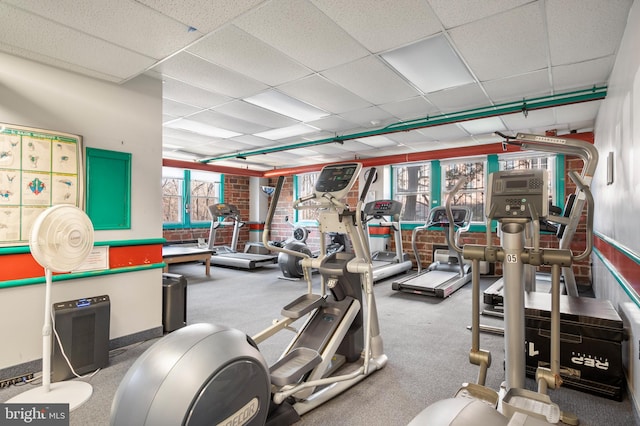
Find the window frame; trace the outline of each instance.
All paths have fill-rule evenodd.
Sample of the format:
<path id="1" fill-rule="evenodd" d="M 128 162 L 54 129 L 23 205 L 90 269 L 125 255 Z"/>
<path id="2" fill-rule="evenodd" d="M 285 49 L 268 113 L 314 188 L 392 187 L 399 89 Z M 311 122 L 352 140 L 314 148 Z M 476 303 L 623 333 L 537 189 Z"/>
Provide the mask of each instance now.
<path id="1" fill-rule="evenodd" d="M 177 229 L 200 228 L 205 228 L 209 227 L 211 223 L 211 219 L 203 221 L 196 221 L 191 219 L 191 213 L 190 215 L 192 197 L 191 190 L 191 184 L 192 180 L 201 180 L 199 179 L 192 178 L 192 170 L 188 169 L 183 169 L 172 167 L 163 167 L 162 179 L 165 179 L 165 169 L 171 169 L 177 171 L 182 171 L 182 192 L 181 215 L 181 221 L 177 222 L 163 222 L 163 229 Z M 210 173 L 219 177 L 219 187 L 218 191 L 219 195 L 219 202 L 224 202 L 224 174 L 213 172 L 202 172 L 205 173 Z M 200 171 L 196 171 L 195 175 L 199 175 Z M 164 206 L 164 191 L 162 195 Z"/>
<path id="2" fill-rule="evenodd" d="M 447 168 L 449 164 L 478 163 L 482 163 L 483 167 L 482 188 L 463 188 L 458 192 L 468 194 L 476 194 L 481 193 L 482 203 L 480 218 L 476 213 L 472 216 L 471 226 L 480 226 L 485 225 L 486 221 L 484 214 L 486 201 L 488 178 L 489 174 L 494 171 L 490 156 L 476 156 L 472 157 L 461 157 L 449 159 L 441 161 L 441 173 L 440 177 L 441 181 L 440 190 L 441 203 L 438 205 L 444 205 L 446 201 L 446 193 L 453 188 L 446 188 L 447 177 L 446 179 Z M 474 210 L 475 210 L 473 206 L 469 206 Z M 477 203 L 475 205 L 477 208 Z"/>

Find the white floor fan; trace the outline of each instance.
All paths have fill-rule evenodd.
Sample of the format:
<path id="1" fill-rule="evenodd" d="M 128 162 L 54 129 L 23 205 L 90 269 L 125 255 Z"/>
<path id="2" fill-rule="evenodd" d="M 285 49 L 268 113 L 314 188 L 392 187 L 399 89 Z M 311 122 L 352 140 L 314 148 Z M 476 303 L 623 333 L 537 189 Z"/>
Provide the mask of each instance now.
<path id="1" fill-rule="evenodd" d="M 42 212 L 37 218 L 31 231 L 29 242 L 31 253 L 34 258 L 45 270 L 45 305 L 44 324 L 42 333 L 43 339 L 43 358 L 42 386 L 30 390 L 18 395 L 6 402 L 13 403 L 68 403 L 70 411 L 80 406 L 91 397 L 93 389 L 90 384 L 82 381 L 64 381 L 51 384 L 52 329 L 51 300 L 52 272 L 69 272 L 77 268 L 83 263 L 93 247 L 93 226 L 88 216 L 80 209 L 71 205 L 55 205 Z"/>

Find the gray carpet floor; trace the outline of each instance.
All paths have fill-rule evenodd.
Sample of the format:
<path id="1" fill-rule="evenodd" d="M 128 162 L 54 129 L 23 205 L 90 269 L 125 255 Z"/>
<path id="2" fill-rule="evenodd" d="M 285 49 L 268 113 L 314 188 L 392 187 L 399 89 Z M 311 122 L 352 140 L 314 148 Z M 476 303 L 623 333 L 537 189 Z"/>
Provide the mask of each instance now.
<path id="1" fill-rule="evenodd" d="M 396 292 L 390 288 L 393 277 L 375 285 L 381 330 L 389 362 L 386 367 L 331 401 L 304 416 L 298 425 L 405 425 L 425 407 L 439 400 L 453 396 L 463 382 L 475 381 L 478 369 L 467 361 L 472 336 L 467 327 L 471 320 L 471 284 L 467 285 L 445 300 Z M 280 317 L 280 309 L 306 291 L 306 283 L 279 279 L 280 271 L 277 264 L 249 272 L 212 266 L 211 277 L 205 277 L 203 264 L 171 265 L 171 272 L 184 275 L 188 281 L 188 324 L 206 322 L 232 326 L 251 336 L 270 325 L 273 320 Z M 123 376 L 138 356 L 155 341 L 147 341 L 111 351 L 109 366 L 88 380 L 95 390 L 89 401 L 71 413 L 70 425 L 108 425 L 112 398 Z M 549 392 L 551 397 L 563 410 L 577 414 L 583 426 L 640 424 L 628 396 L 620 402 L 566 388 Z M 487 385 L 497 390 L 503 378 L 503 337 L 484 333 L 481 337 L 481 347 L 492 352 L 493 363 L 487 375 Z M 275 362 L 293 333 L 283 331 L 260 345 L 260 349 L 269 363 Z M 35 384 L 0 389 L 0 401 L 5 401 Z M 502 327 L 502 320 L 483 316 L 482 324 Z M 483 278 L 483 286 L 488 286 L 494 279 Z M 527 379 L 527 387 L 534 389 L 534 381 Z M 315 287 L 320 279 L 314 277 Z"/>

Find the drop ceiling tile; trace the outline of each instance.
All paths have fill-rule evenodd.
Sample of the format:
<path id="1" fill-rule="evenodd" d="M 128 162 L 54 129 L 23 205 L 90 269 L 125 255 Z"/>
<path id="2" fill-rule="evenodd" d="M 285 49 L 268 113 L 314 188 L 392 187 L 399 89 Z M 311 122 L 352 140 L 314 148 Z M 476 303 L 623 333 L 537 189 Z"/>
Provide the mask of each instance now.
<path id="1" fill-rule="evenodd" d="M 316 71 L 323 70 L 358 59 L 368 54 L 366 50 L 326 15 L 310 3 L 297 0 L 283 0 L 275 2 L 269 2 L 236 20 L 235 24 L 242 29 L 294 59 Z"/>
<path id="2" fill-rule="evenodd" d="M 357 127 L 357 124 L 353 122 L 345 120 L 345 119 L 339 116 L 329 116 L 321 119 L 309 122 L 307 123 L 321 130 L 333 133 L 342 133 Z"/>
<path id="3" fill-rule="evenodd" d="M 546 4 L 546 17 L 548 24 L 549 40 L 552 65 L 563 65 L 611 55 L 617 51 L 625 28 L 632 0 L 607 1 L 595 0 L 548 0 Z"/>
<path id="4" fill-rule="evenodd" d="M 535 2 L 455 28 L 450 31 L 451 39 L 463 58 L 480 81 L 493 80 L 516 74 L 521 74 L 541 69 L 547 67 L 547 44 L 545 34 L 541 29 L 544 23 L 538 2 Z"/>
<path id="5" fill-rule="evenodd" d="M 570 123 L 568 124 L 578 123 L 586 121 L 595 120 L 602 101 L 594 101 L 590 102 L 584 102 L 582 103 L 564 106 L 554 108 L 558 123 Z"/>
<path id="6" fill-rule="evenodd" d="M 269 129 L 268 127 L 239 119 L 210 110 L 205 110 L 193 115 L 189 117 L 190 120 L 197 121 L 205 124 L 223 129 L 246 134 L 252 134 L 264 131 Z"/>
<path id="7" fill-rule="evenodd" d="M 406 121 L 425 117 L 431 114 L 439 112 L 437 108 L 422 96 L 418 96 L 396 102 L 379 105 L 380 108 L 396 117 L 400 120 Z"/>
<path id="8" fill-rule="evenodd" d="M 189 31 L 188 26 L 139 3 L 128 0 L 111 0 L 107 2 L 100 0 L 84 0 L 80 2 L 73 0 L 59 0 L 55 2 L 45 2 L 38 0 L 7 0 L 6 2 L 35 14 L 47 20 L 55 21 L 65 26 L 144 55 L 152 58 L 160 59 L 199 39 L 204 34 L 194 31 Z"/>
<path id="9" fill-rule="evenodd" d="M 552 91 L 549 79 L 548 71 L 546 69 L 524 74 L 506 77 L 501 79 L 484 82 L 482 84 L 490 99 L 495 103 L 500 103 L 511 102 L 527 98 L 550 95 Z"/>
<path id="10" fill-rule="evenodd" d="M 392 140 L 396 141 L 398 144 L 410 146 L 421 144 L 432 141 L 434 140 L 424 134 L 419 130 L 412 130 L 414 131 L 392 133 L 385 136 Z"/>
<path id="11" fill-rule="evenodd" d="M 380 60 L 371 56 L 347 64 L 324 71 L 322 75 L 364 99 L 374 104 L 383 104 L 410 98 L 419 95 L 418 91 L 411 86 L 400 77 Z"/>
<path id="12" fill-rule="evenodd" d="M 487 134 L 491 134 L 497 131 L 504 132 L 506 128 L 500 117 L 488 117 L 486 118 L 466 121 L 459 123 L 459 126 L 466 130 L 469 134 L 474 135 Z"/>
<path id="13" fill-rule="evenodd" d="M 369 107 L 371 104 L 355 94 L 317 74 L 278 86 L 278 90 L 300 100 L 310 104 L 318 108 L 337 114 L 355 109 Z"/>
<path id="14" fill-rule="evenodd" d="M 448 0 L 427 0 L 446 29 L 447 28 L 452 28 L 494 15 L 530 2 L 530 0 L 482 0 L 464 1 L 460 2 Z"/>
<path id="15" fill-rule="evenodd" d="M 219 0 L 208 2 L 204 2 L 200 0 L 182 0 L 177 2 L 173 1 L 159 0 L 136 0 L 184 24 L 195 28 L 203 33 L 208 33 L 220 27 L 230 20 L 237 17 L 263 2 L 263 0 Z"/>
<path id="16" fill-rule="evenodd" d="M 420 132 L 435 142 L 451 140 L 459 139 L 468 136 L 460 127 L 455 124 L 448 124 L 446 125 L 434 126 L 426 128 L 420 129 Z"/>
<path id="17" fill-rule="evenodd" d="M 304 67 L 274 48 L 234 26 L 230 25 L 215 33 L 215 36 L 206 37 L 186 50 L 225 68 L 238 72 L 268 85 L 273 86 L 304 77 L 311 72 L 308 68 Z"/>
<path id="18" fill-rule="evenodd" d="M 368 145 L 364 143 L 360 140 L 350 140 L 345 142 L 341 147 L 343 150 L 352 152 L 359 153 L 371 150 L 376 150 L 376 148 L 372 146 Z"/>
<path id="19" fill-rule="evenodd" d="M 163 114 L 167 114 L 176 117 L 182 117 L 197 113 L 202 110 L 200 108 L 167 99 L 163 99 L 162 106 L 163 110 Z"/>
<path id="20" fill-rule="evenodd" d="M 163 127 L 163 140 L 167 138 L 170 140 L 174 141 L 178 140 L 183 141 L 186 145 L 184 146 L 199 145 L 211 141 L 212 137 L 199 134 L 191 132 L 184 130 L 167 127 Z"/>
<path id="21" fill-rule="evenodd" d="M 377 106 L 348 112 L 339 115 L 344 119 L 357 124 L 365 128 L 373 129 L 390 124 L 395 123 L 397 119 Z"/>
<path id="22" fill-rule="evenodd" d="M 365 0 L 340 1 L 336 0 L 311 0 L 315 5 L 343 28 L 370 51 L 376 53 L 403 45 L 439 32 L 441 28 L 439 21 L 431 12 L 425 0 L 379 0 L 375 1 Z"/>
<path id="23" fill-rule="evenodd" d="M 250 145 L 255 148 L 261 148 L 269 146 L 273 144 L 273 141 L 255 136 L 254 135 L 246 134 L 247 135 L 242 135 L 234 137 L 229 139 L 231 141 L 238 141 L 244 144 Z"/>
<path id="24" fill-rule="evenodd" d="M 112 76 L 111 80 L 117 80 L 122 81 L 135 76 L 155 62 L 153 58 L 139 54 L 68 27 L 57 24 L 51 21 L 0 2 L 0 39 L 4 45 L 13 46 L 19 52 L 19 56 L 35 59 L 55 58 L 56 64 L 70 64 L 108 76 Z"/>
<path id="25" fill-rule="evenodd" d="M 490 101 L 477 83 L 431 93 L 427 96 L 430 102 L 438 108 L 442 113 L 452 112 L 456 112 L 490 105 Z"/>
<path id="26" fill-rule="evenodd" d="M 553 82 L 557 92 L 586 87 L 606 85 L 614 63 L 615 58 L 614 55 L 589 61 L 566 65 L 552 67 Z"/>
<path id="27" fill-rule="evenodd" d="M 299 121 L 265 109 L 240 100 L 237 100 L 212 108 L 212 110 L 242 120 L 256 123 L 268 128 L 287 127 L 298 123 Z"/>
<path id="28" fill-rule="evenodd" d="M 374 136 L 363 138 L 357 139 L 358 141 L 363 143 L 371 147 L 376 148 L 386 148 L 394 146 L 398 146 L 397 142 L 389 138 L 384 135 L 377 135 L 379 136 Z"/>
<path id="29" fill-rule="evenodd" d="M 523 129 L 537 128 L 555 125 L 555 116 L 553 108 L 543 109 L 529 111 L 527 117 L 522 113 L 517 113 L 500 116 L 508 129 L 514 132 L 520 131 Z"/>
<path id="30" fill-rule="evenodd" d="M 232 97 L 244 97 L 266 89 L 266 85 L 257 81 L 218 66 L 186 52 L 182 52 L 174 56 L 154 67 L 154 68 L 162 73 L 179 81 L 187 82 L 192 85 L 211 91 Z"/>
<path id="31" fill-rule="evenodd" d="M 169 77 L 164 77 L 163 82 L 163 97 L 171 100 L 203 108 L 210 108 L 222 104 L 231 100 L 231 98 L 227 96 L 202 89 Z"/>

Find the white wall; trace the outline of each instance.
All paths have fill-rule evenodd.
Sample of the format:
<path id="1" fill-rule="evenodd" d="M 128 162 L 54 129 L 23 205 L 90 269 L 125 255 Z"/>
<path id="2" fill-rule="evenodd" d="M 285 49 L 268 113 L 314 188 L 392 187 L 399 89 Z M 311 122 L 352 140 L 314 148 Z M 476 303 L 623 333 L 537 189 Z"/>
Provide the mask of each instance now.
<path id="1" fill-rule="evenodd" d="M 624 247 L 637 256 L 640 255 L 640 226 L 637 218 L 640 207 L 640 132 L 640 56 L 637 49 L 640 44 L 640 4 L 636 1 L 632 6 L 622 41 L 608 86 L 608 93 L 599 111 L 595 131 L 595 144 L 599 151 L 601 160 L 593 181 L 594 198 L 596 203 L 594 228 L 596 232 L 610 240 L 618 247 Z M 634 400 L 636 408 L 640 410 L 640 367 L 638 341 L 640 337 L 640 310 L 625 292 L 613 273 L 606 266 L 599 257 L 594 256 L 593 275 L 594 289 L 597 297 L 609 299 L 619 311 L 630 334 L 629 342 L 625 347 L 624 357 L 626 361 L 630 395 Z M 614 168 L 615 174 L 613 184 L 607 186 L 607 168 L 606 159 L 609 152 L 614 152 Z"/>
<path id="2" fill-rule="evenodd" d="M 162 238 L 161 191 L 162 86 L 160 80 L 142 76 L 121 85 L 117 85 L 85 77 L 12 56 L 0 53 L 0 122 L 78 134 L 83 136 L 83 146 L 132 153 L 131 230 L 96 231 L 95 241 L 137 240 Z M 150 270 L 53 283 L 52 302 L 108 294 L 111 299 L 111 339 L 161 326 L 162 304 L 161 269 Z M 41 358 L 44 293 L 43 284 L 0 289 L 0 341 L 7 343 L 0 352 L 0 369 Z M 0 269 L 10 265 L 3 265 L 0 255 Z"/>

